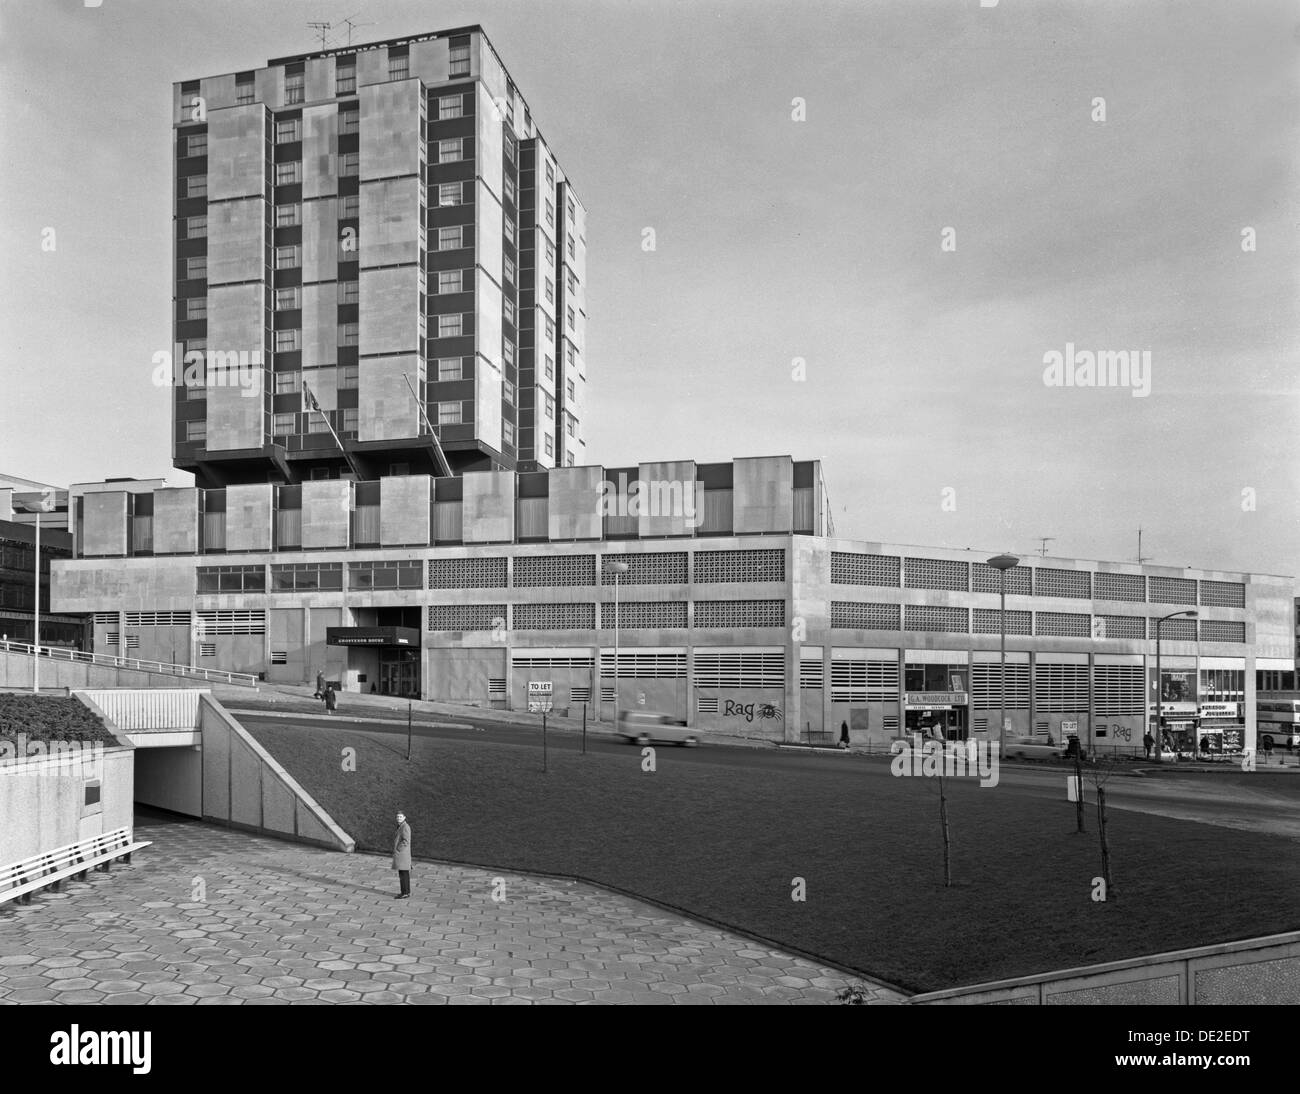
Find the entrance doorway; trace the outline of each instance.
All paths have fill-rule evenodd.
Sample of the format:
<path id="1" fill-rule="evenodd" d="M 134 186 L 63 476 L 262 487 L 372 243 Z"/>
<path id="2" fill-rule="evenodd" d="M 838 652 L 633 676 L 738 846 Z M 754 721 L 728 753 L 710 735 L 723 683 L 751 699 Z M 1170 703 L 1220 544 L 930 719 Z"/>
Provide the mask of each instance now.
<path id="1" fill-rule="evenodd" d="M 947 741 L 960 741 L 968 739 L 969 731 L 966 706 L 943 710 L 907 710 L 905 714 L 905 726 L 908 737 L 918 732 L 922 737 L 934 739 L 940 736 Z"/>
<path id="2" fill-rule="evenodd" d="M 401 697 L 420 698 L 420 654 L 418 650 L 395 648 L 381 648 L 379 652 L 379 670 L 378 693 Z"/>

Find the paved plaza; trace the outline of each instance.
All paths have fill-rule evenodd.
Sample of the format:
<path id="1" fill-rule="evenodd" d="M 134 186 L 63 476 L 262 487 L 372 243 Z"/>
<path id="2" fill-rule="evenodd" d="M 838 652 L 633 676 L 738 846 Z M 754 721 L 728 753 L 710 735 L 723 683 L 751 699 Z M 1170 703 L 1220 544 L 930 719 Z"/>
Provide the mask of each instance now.
<path id="1" fill-rule="evenodd" d="M 383 856 L 337 853 L 149 813 L 136 819 L 137 838 L 155 841 L 132 862 L 71 884 L 64 893 L 37 893 L 30 906 L 0 905 L 0 1004 L 82 1003 L 201 1005 L 361 1003 L 459 1004 L 658 1003 L 667 1004 L 834 1003 L 836 991 L 852 981 L 845 974 L 586 884 L 416 862 L 411 900 L 395 901 L 396 876 Z M 878 985 L 869 1002 L 894 1003 L 903 996 Z"/>

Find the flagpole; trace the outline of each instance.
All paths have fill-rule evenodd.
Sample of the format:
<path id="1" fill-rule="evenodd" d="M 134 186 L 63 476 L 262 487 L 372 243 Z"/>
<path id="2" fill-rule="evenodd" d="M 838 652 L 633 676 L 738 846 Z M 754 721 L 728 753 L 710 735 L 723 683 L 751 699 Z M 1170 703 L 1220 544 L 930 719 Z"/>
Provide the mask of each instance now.
<path id="1" fill-rule="evenodd" d="M 303 382 L 302 388 L 309 411 L 313 410 L 320 414 L 332 438 L 344 456 L 351 470 L 357 481 L 361 481 L 362 477 L 351 455 L 346 449 L 332 426 L 326 413 L 321 407 L 305 382 Z"/>
<path id="2" fill-rule="evenodd" d="M 421 402 L 408 373 L 403 374 L 408 387 L 411 391 L 418 411 L 423 422 L 428 429 L 440 462 L 442 471 L 451 474 L 450 466 L 443 451 L 437 434 L 424 406 Z"/>

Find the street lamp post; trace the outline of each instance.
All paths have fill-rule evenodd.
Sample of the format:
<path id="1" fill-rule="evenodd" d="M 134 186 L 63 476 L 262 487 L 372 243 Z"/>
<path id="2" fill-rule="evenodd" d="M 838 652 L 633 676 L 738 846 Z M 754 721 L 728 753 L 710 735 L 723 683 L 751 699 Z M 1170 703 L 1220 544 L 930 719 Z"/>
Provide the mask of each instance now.
<path id="1" fill-rule="evenodd" d="M 613 560 L 606 563 L 606 571 L 615 574 L 615 609 L 614 678 L 615 682 L 614 695 L 614 727 L 617 732 L 620 700 L 619 689 L 620 668 L 619 663 L 619 639 L 620 629 L 619 606 L 619 587 L 621 575 L 629 570 L 628 562 Z"/>
<path id="2" fill-rule="evenodd" d="M 1171 613 L 1161 618 L 1156 621 L 1157 665 L 1157 678 L 1156 682 L 1157 694 L 1157 704 L 1155 762 L 1162 762 L 1161 753 L 1163 745 L 1163 686 L 1161 656 L 1162 628 L 1163 623 L 1169 619 L 1182 616 L 1196 618 L 1198 614 L 1197 610 L 1189 609 Z"/>
<path id="3" fill-rule="evenodd" d="M 34 590 L 33 644 L 35 651 L 35 656 L 33 660 L 33 694 L 39 694 L 40 636 L 39 632 L 41 599 L 40 578 L 41 571 L 40 560 L 40 526 L 41 508 L 36 508 L 35 513 L 35 545 Z"/>
<path id="4" fill-rule="evenodd" d="M 999 570 L 1000 574 L 1000 714 L 998 730 L 999 752 L 999 760 L 1004 759 L 1005 747 L 1005 739 L 1006 707 L 1005 703 L 1006 635 L 1005 603 L 1006 589 L 1006 572 L 1019 563 L 1020 557 L 1008 554 L 1001 554 L 988 560 L 988 564 Z"/>
<path id="5" fill-rule="evenodd" d="M 40 541 L 40 522 L 41 514 L 55 511 L 55 492 L 49 487 L 36 492 L 25 492 L 11 495 L 11 506 L 16 510 L 35 514 L 34 606 L 33 621 L 33 693 L 39 693 L 40 637 L 40 588 L 41 566 Z"/>

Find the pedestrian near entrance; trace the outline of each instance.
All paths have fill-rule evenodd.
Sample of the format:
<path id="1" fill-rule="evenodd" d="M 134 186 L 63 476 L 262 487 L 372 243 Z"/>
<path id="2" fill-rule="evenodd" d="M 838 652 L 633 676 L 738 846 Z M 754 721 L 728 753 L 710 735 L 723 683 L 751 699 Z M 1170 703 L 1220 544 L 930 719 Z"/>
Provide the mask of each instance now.
<path id="1" fill-rule="evenodd" d="M 411 842 L 411 830 L 403 813 L 399 811 L 396 815 L 397 826 L 394 839 L 393 868 L 398 872 L 400 889 L 397 899 L 410 898 Z"/>
<path id="2" fill-rule="evenodd" d="M 1149 730 L 1144 734 L 1143 743 L 1145 751 L 1145 757 L 1149 760 L 1155 741 Z"/>
<path id="3" fill-rule="evenodd" d="M 840 739 L 840 744 L 841 748 L 848 748 L 850 743 L 847 721 L 843 721 L 841 726 Z"/>
<path id="4" fill-rule="evenodd" d="M 336 707 L 336 693 L 332 683 L 326 686 L 324 694 L 324 700 L 327 713 L 332 714 Z"/>
<path id="5" fill-rule="evenodd" d="M 325 690 L 325 680 L 323 671 L 318 670 L 316 677 L 316 689 L 314 697 L 319 699 L 323 699 Z"/>
<path id="6" fill-rule="evenodd" d="M 1208 755 L 1210 752 L 1210 739 L 1207 735 L 1203 735 L 1200 742 L 1200 750 L 1203 755 Z"/>

